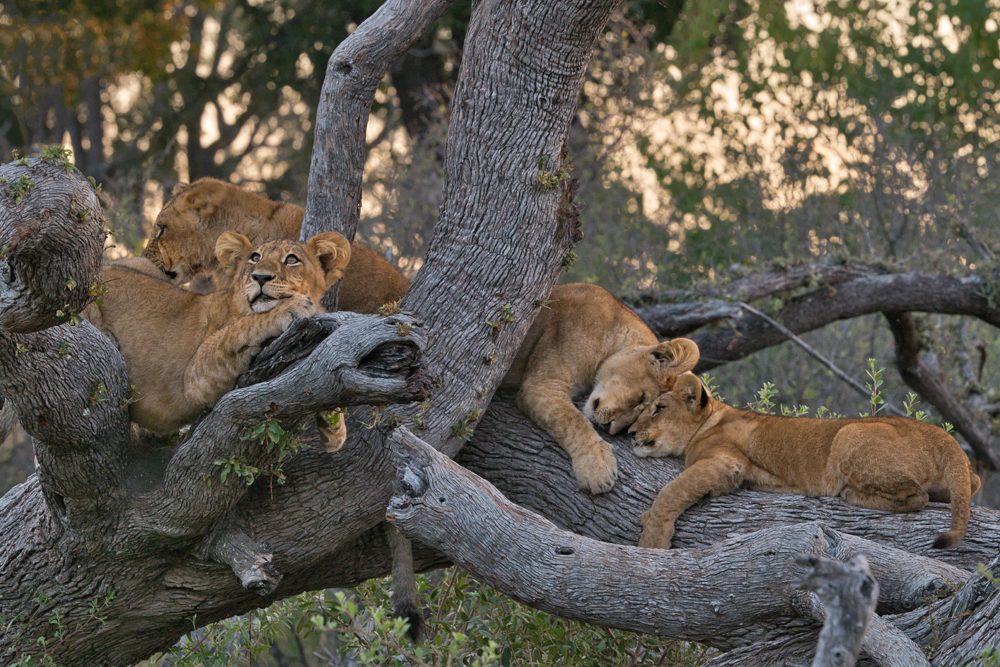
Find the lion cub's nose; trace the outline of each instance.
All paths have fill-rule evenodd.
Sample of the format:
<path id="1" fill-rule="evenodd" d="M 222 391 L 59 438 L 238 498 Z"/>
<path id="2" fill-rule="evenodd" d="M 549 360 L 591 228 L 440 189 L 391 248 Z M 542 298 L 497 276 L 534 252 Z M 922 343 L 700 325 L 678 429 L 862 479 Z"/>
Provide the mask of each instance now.
<path id="1" fill-rule="evenodd" d="M 275 278 L 275 274 L 253 273 L 251 277 L 262 286 Z"/>

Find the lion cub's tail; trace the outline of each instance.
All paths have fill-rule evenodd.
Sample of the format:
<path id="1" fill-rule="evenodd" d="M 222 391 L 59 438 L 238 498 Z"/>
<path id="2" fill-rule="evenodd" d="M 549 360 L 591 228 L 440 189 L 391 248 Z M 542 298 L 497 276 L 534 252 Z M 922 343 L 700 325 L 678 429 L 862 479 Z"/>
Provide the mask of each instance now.
<path id="1" fill-rule="evenodd" d="M 971 496 L 978 491 L 981 485 L 980 479 L 971 469 L 969 462 L 955 440 L 949 435 L 944 435 L 950 440 L 947 444 L 948 459 L 944 473 L 944 480 L 949 490 L 952 519 L 950 529 L 937 537 L 933 544 L 934 548 L 945 549 L 957 546 L 965 535 L 969 521 Z"/>

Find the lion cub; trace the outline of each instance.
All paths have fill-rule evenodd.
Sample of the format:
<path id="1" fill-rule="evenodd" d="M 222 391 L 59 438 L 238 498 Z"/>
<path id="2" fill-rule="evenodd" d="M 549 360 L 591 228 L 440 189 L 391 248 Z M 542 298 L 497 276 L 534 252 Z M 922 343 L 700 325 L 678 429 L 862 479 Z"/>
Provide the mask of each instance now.
<path id="1" fill-rule="evenodd" d="M 502 385 L 518 389 L 517 404 L 524 413 L 553 437 L 569 454 L 579 487 L 591 493 L 602 493 L 611 490 L 617 478 L 617 463 L 610 445 L 595 430 L 590 420 L 606 427 L 612 435 L 633 424 L 643 404 L 669 387 L 676 376 L 693 368 L 699 360 L 698 348 L 693 341 L 682 339 L 661 342 L 639 317 L 602 287 L 583 283 L 570 283 L 556 286 L 533 322 Z M 573 403 L 573 396 L 589 390 L 582 414 Z"/>
<path id="2" fill-rule="evenodd" d="M 966 531 L 970 513 L 970 499 L 982 484 L 956 440 L 936 426 L 901 417 L 875 417 L 851 419 L 826 419 L 772 416 L 733 408 L 713 398 L 699 378 L 690 373 L 678 378 L 671 391 L 663 394 L 646 408 L 634 427 L 637 456 L 685 456 L 685 470 L 659 493 L 650 510 L 643 515 L 640 546 L 669 548 L 677 517 L 702 497 L 726 494 L 744 485 L 754 489 L 814 496 L 838 496 L 858 506 L 895 512 L 919 511 L 930 500 L 951 500 L 951 527 L 935 539 L 934 548 L 951 548 L 960 542 Z"/>
<path id="3" fill-rule="evenodd" d="M 191 421 L 233 387 L 237 379 L 266 341 L 281 334 L 294 320 L 320 312 L 320 297 L 340 278 L 350 259 L 351 246 L 342 235 L 331 232 L 316 235 L 305 244 L 291 241 L 270 241 L 254 248 L 244 235 L 229 231 L 218 238 L 214 253 L 231 280 L 230 287 L 203 296 L 174 286 L 147 260 L 133 259 L 101 269 L 107 292 L 81 314 L 115 339 L 124 358 L 135 393 L 129 416 L 142 427 L 159 432 L 174 431 Z M 343 419 L 332 428 L 343 431 Z"/>

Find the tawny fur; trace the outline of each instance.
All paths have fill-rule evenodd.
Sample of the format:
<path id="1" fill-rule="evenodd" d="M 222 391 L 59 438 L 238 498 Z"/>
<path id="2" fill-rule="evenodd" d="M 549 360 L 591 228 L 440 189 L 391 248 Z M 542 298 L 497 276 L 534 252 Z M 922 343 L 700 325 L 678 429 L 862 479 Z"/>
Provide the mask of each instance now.
<path id="1" fill-rule="evenodd" d="M 108 291 L 85 309 L 82 315 L 118 341 L 135 393 L 130 412 L 132 420 L 151 431 L 170 432 L 188 423 L 230 389 L 265 342 L 281 334 L 294 320 L 320 312 L 319 297 L 341 277 L 350 257 L 350 246 L 341 234 L 326 233 L 315 236 L 306 244 L 289 241 L 271 241 L 254 248 L 247 237 L 230 231 L 219 237 L 216 246 L 219 262 L 229 276 L 232 287 L 203 296 L 171 285 L 147 260 L 133 259 L 103 267 L 102 279 Z"/>
<path id="2" fill-rule="evenodd" d="M 217 239 L 224 231 L 235 231 L 248 237 L 254 245 L 277 239 L 298 239 L 305 212 L 300 206 L 273 201 L 261 195 L 215 179 L 204 178 L 191 183 L 178 185 L 157 218 L 143 255 L 164 271 L 173 275 L 173 281 L 205 294 L 220 286 L 219 266 L 213 251 Z M 355 242 L 352 247 L 352 255 L 340 287 L 339 304 L 343 310 L 373 314 L 383 304 L 400 299 L 408 287 L 408 280 L 385 259 L 362 243 Z"/>
<path id="3" fill-rule="evenodd" d="M 825 419 L 774 416 L 733 408 L 711 397 L 701 381 L 691 373 L 677 379 L 673 388 L 649 405 L 630 430 L 634 431 L 638 456 L 684 456 L 686 469 L 659 493 L 650 510 L 643 515 L 640 546 L 670 548 L 676 518 L 702 497 L 726 494 L 742 486 L 767 491 L 838 497 L 858 506 L 894 512 L 908 512 L 922 509 L 929 500 L 951 501 L 951 529 L 939 535 L 933 546 L 944 549 L 958 544 L 967 530 L 971 498 L 982 485 L 956 440 L 937 426 L 902 417 L 875 417 L 851 419 Z"/>
<path id="4" fill-rule="evenodd" d="M 610 446 L 595 430 L 588 417 L 605 426 L 614 434 L 629 426 L 638 415 L 641 405 L 668 387 L 673 377 L 694 367 L 698 360 L 697 346 L 686 338 L 659 343 L 651 330 L 627 307 L 602 288 L 590 284 L 575 283 L 555 286 L 546 304 L 537 315 L 502 386 L 518 388 L 517 401 L 519 408 L 554 438 L 569 454 L 579 486 L 590 493 L 602 493 L 612 489 L 617 477 L 617 463 Z M 582 413 L 573 403 L 573 397 L 590 391 Z"/>

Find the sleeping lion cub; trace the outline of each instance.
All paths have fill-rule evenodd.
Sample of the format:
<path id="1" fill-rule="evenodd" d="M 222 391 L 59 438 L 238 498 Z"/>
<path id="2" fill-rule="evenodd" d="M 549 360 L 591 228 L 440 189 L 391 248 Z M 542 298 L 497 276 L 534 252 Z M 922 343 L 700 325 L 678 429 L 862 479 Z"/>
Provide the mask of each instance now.
<path id="1" fill-rule="evenodd" d="M 701 380 L 691 373 L 678 378 L 673 388 L 648 406 L 633 427 L 637 456 L 685 456 L 685 470 L 659 493 L 650 510 L 643 515 L 640 546 L 670 548 L 676 518 L 702 497 L 726 494 L 744 485 L 759 490 L 815 496 L 838 496 L 857 506 L 896 512 L 921 510 L 929 500 L 951 500 L 951 527 L 934 541 L 935 548 L 956 547 L 966 532 L 970 513 L 970 500 L 981 484 L 956 440 L 936 426 L 903 417 L 875 417 L 851 419 L 825 419 L 773 416 L 732 408 L 711 397 Z"/>
<path id="2" fill-rule="evenodd" d="M 266 341 L 281 334 L 294 320 L 320 312 L 320 298 L 327 289 L 340 278 L 350 259 L 351 247 L 341 234 L 330 232 L 316 235 L 305 244 L 291 241 L 271 241 L 254 248 L 246 237 L 233 231 L 220 235 L 215 247 L 216 258 L 230 278 L 230 287 L 204 296 L 174 287 L 149 261 L 135 258 L 102 268 L 102 279 L 108 291 L 83 311 L 83 316 L 115 339 L 124 358 L 136 396 L 129 415 L 138 425 L 156 432 L 174 431 L 191 421 L 233 387 L 237 379 Z M 334 433 L 324 433 L 329 448 Z M 332 429 L 342 436 L 343 422 Z"/>

